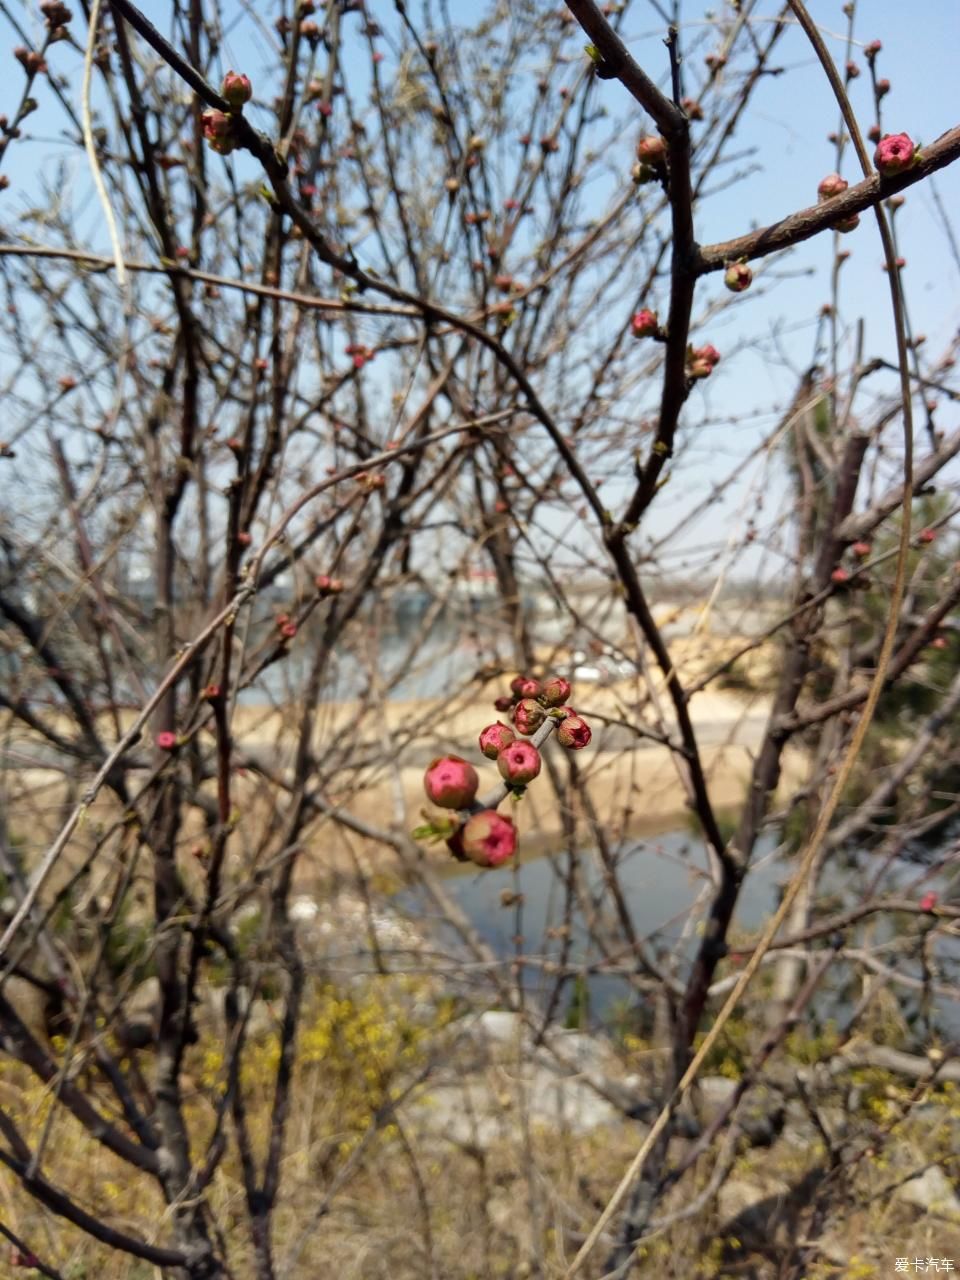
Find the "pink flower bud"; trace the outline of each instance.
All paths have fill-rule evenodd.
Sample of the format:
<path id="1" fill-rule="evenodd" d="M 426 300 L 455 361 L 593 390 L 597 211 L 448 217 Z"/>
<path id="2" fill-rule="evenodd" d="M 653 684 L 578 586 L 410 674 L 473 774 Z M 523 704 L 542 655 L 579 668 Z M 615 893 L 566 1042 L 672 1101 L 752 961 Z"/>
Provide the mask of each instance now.
<path id="1" fill-rule="evenodd" d="M 881 175 L 885 177 L 894 176 L 908 169 L 913 163 L 916 151 L 914 143 L 906 133 L 892 135 L 884 135 L 877 146 L 874 156 L 874 162 Z"/>
<path id="2" fill-rule="evenodd" d="M 663 163 L 666 157 L 666 145 L 664 139 L 656 134 L 640 138 L 637 147 L 637 156 L 641 162 L 652 165 L 658 165 Z"/>
<path id="3" fill-rule="evenodd" d="M 174 749 L 177 744 L 177 739 L 176 734 L 170 731 L 162 731 L 157 734 L 155 740 L 158 748 L 169 751 Z"/>
<path id="4" fill-rule="evenodd" d="M 930 528 L 924 528 L 918 535 L 918 541 L 923 544 L 930 544 L 936 539 L 936 531 Z"/>
<path id="5" fill-rule="evenodd" d="M 852 79 L 857 78 L 860 74 L 860 68 L 856 63 L 851 60 L 846 62 L 846 75 L 848 79 Z"/>
<path id="6" fill-rule="evenodd" d="M 540 727 L 545 717 L 545 710 L 533 698 L 525 698 L 517 704 L 514 714 L 514 723 L 519 733 L 525 735 L 533 734 Z"/>
<path id="7" fill-rule="evenodd" d="M 746 263 L 732 263 L 727 267 L 724 277 L 724 283 L 729 290 L 736 293 L 742 292 L 749 288 L 753 278 L 752 271 Z"/>
<path id="8" fill-rule="evenodd" d="M 846 191 L 848 187 L 848 182 L 835 172 L 824 177 L 818 185 L 818 197 L 821 202 L 832 198 Z"/>
<path id="9" fill-rule="evenodd" d="M 282 636 L 286 639 L 291 639 L 295 637 L 297 633 L 297 627 L 295 623 L 291 622 L 287 622 L 282 625 L 280 629 Z"/>
<path id="10" fill-rule="evenodd" d="M 575 714 L 564 719 L 557 728 L 556 737 L 560 744 L 571 749 L 578 750 L 587 746 L 591 740 L 592 732 L 587 722 Z"/>
<path id="11" fill-rule="evenodd" d="M 559 720 L 565 719 L 569 717 L 577 715 L 576 711 L 569 705 L 562 705 L 562 706 L 552 709 L 550 713 L 552 718 Z"/>
<path id="12" fill-rule="evenodd" d="M 938 900 L 936 892 L 929 891 L 922 896 L 918 904 L 922 910 L 928 912 L 933 911 Z"/>
<path id="13" fill-rule="evenodd" d="M 881 42 L 875 39 L 869 42 L 864 48 L 864 54 L 868 61 L 872 63 L 882 48 Z"/>
<path id="14" fill-rule="evenodd" d="M 524 697 L 535 697 L 539 691 L 539 683 L 532 678 L 522 674 L 515 677 L 511 680 L 510 687 L 511 691 L 516 695 L 518 699 Z M 529 689 L 532 685 L 536 685 L 536 689 Z"/>
<path id="15" fill-rule="evenodd" d="M 462 850 L 469 859 L 481 867 L 498 867 L 515 854 L 517 838 L 513 820 L 493 810 L 485 810 L 471 816 L 459 833 Z"/>
<path id="16" fill-rule="evenodd" d="M 471 764 L 456 755 L 433 759 L 424 775 L 425 792 L 432 802 L 444 808 L 460 809 L 469 806 L 474 800 L 479 784 L 478 774 Z"/>
<path id="17" fill-rule="evenodd" d="M 870 554 L 871 550 L 871 543 L 862 540 L 853 543 L 851 549 L 853 554 L 860 558 L 864 558 Z"/>
<path id="18" fill-rule="evenodd" d="M 541 768 L 541 759 L 539 751 L 529 742 L 518 740 L 503 748 L 496 757 L 497 765 L 502 777 L 511 785 L 522 786 L 533 780 L 539 773 Z"/>
<path id="19" fill-rule="evenodd" d="M 692 379 L 702 379 L 710 376 L 716 364 L 721 358 L 719 352 L 711 344 L 698 348 L 689 348 L 687 358 L 687 374 Z"/>
<path id="20" fill-rule="evenodd" d="M 540 700 L 546 707 L 556 707 L 562 705 L 570 695 L 571 685 L 569 681 L 561 677 L 554 676 L 544 681 L 540 693 Z"/>
<path id="21" fill-rule="evenodd" d="M 834 584 L 839 585 L 845 584 L 849 579 L 849 574 L 847 570 L 841 566 L 834 569 L 831 574 L 831 580 Z"/>
<path id="22" fill-rule="evenodd" d="M 239 110 L 252 98 L 252 85 L 248 76 L 229 70 L 224 78 L 221 88 L 221 95 L 229 104 L 232 109 Z"/>
<path id="23" fill-rule="evenodd" d="M 516 740 L 514 731 L 508 726 L 499 721 L 484 728 L 479 735 L 479 743 L 482 754 L 489 759 L 496 759 L 500 752 Z"/>
<path id="24" fill-rule="evenodd" d="M 202 696 L 206 701 L 217 701 L 221 696 L 221 686 L 216 683 L 210 683 L 203 689 Z"/>
<path id="25" fill-rule="evenodd" d="M 515 701 L 514 697 L 503 695 L 496 698 L 493 705 L 498 712 L 505 712 L 509 711 L 513 708 Z"/>
<path id="26" fill-rule="evenodd" d="M 657 313 L 648 309 L 643 309 L 634 314 L 631 323 L 631 329 L 634 337 L 641 338 L 657 335 L 659 328 Z"/>
<path id="27" fill-rule="evenodd" d="M 876 96 L 879 98 L 886 96 L 891 90 L 891 84 L 889 80 L 885 78 L 877 80 L 875 87 Z"/>

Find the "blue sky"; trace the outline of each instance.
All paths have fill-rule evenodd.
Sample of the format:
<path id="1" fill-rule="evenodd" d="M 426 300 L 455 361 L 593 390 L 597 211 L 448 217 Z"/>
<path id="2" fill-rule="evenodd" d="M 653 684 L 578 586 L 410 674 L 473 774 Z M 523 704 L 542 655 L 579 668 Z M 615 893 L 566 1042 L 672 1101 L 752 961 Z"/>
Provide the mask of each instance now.
<path id="1" fill-rule="evenodd" d="M 794 384 L 794 373 L 809 362 L 820 306 L 828 300 L 834 237 L 825 235 L 758 269 L 754 287 L 713 320 L 698 338 L 712 341 L 726 356 L 711 380 L 695 390 L 686 411 L 686 422 L 711 421 L 677 473 L 682 482 L 659 499 L 643 529 L 652 538 L 663 535 L 728 466 L 732 468 L 773 424 Z M 815 200 L 818 180 L 836 166 L 835 149 L 826 136 L 838 126 L 838 112 L 803 32 L 792 26 L 780 41 L 771 64 L 783 73 L 765 79 L 755 94 L 734 148 L 744 180 L 705 199 L 697 214 L 696 236 L 704 245 L 772 221 Z M 861 0 L 856 29 L 857 45 L 878 37 L 884 43 L 877 70 L 893 87 L 884 102 L 883 131 L 907 131 L 917 140 L 932 140 L 960 117 L 960 95 L 956 90 L 960 6 L 950 0 L 921 0 L 909 9 L 890 0 Z M 960 323 L 960 274 L 948 248 L 930 184 L 913 188 L 896 220 L 900 247 L 907 260 L 905 281 L 913 331 L 929 334 L 927 351 L 934 356 Z M 47 89 L 20 142 L 10 146 L 2 166 L 12 185 L 1 197 L 4 222 L 38 199 L 40 181 L 70 189 L 85 207 L 91 247 L 106 250 L 102 218 L 90 195 L 85 166 L 72 147 L 65 181 L 57 177 L 57 164 L 68 151 L 55 139 L 63 118 L 50 107 Z M 888 288 L 876 225 L 865 215 L 859 228 L 841 242 L 851 255 L 843 269 L 839 314 L 842 331 L 850 335 L 863 319 L 866 356 L 894 357 Z M 697 565 L 696 546 L 724 541 L 730 518 L 738 528 L 752 509 L 753 483 L 775 513 L 783 491 L 774 468 L 746 467 L 726 500 L 724 521 L 712 515 L 679 542 Z M 225 6 L 224 64 L 248 70 L 254 79 L 270 61 L 269 32 L 232 0 Z M 662 27 L 652 5 L 635 0 L 623 29 L 633 54 L 665 88 L 667 69 Z M 718 22 L 703 6 L 686 4 L 681 28 L 688 92 L 703 76 L 703 54 L 716 47 Z M 839 61 L 845 60 L 845 21 L 839 1 L 810 5 Z M 634 136 L 644 118 L 618 83 L 604 85 L 604 103 Z M 50 54 L 53 69 L 67 77 L 66 94 L 77 107 L 80 95 L 79 57 L 60 45 Z M 852 85 L 853 101 L 865 130 L 874 120 L 870 82 L 862 53 L 854 49 L 863 73 Z M 960 206 L 960 165 L 939 174 L 934 184 L 948 216 Z M 22 73 L 11 57 L 10 73 L 0 85 L 0 110 L 12 115 L 22 88 Z M 359 56 L 347 66 L 354 94 L 362 95 L 369 71 Z M 697 312 L 724 293 L 718 276 L 698 290 Z M 761 2 L 754 20 L 761 40 L 780 5 Z M 472 0 L 450 0 L 453 20 L 473 21 L 478 10 Z M 164 1 L 143 6 L 162 30 L 168 27 L 170 8 Z M 383 1 L 367 5 L 370 13 L 389 27 L 394 5 Z M 859 176 L 849 147 L 841 171 L 853 182 Z M 728 23 L 731 7 L 717 5 L 715 13 Z M 885 389 L 891 382 L 878 377 L 870 388 Z M 947 407 L 940 425 L 953 426 Z M 8 46 L 21 38 L 8 31 Z"/>

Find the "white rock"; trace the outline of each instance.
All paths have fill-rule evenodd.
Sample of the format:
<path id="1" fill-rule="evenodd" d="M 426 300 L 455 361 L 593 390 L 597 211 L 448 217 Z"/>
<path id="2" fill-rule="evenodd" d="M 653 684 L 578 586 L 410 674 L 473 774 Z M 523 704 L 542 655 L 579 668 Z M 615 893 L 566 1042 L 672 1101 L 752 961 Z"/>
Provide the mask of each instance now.
<path id="1" fill-rule="evenodd" d="M 920 1174 L 901 1185 L 895 1193 L 896 1197 L 927 1212 L 956 1221 L 960 1221 L 960 1201 L 952 1183 L 939 1165 L 931 1165 Z"/>

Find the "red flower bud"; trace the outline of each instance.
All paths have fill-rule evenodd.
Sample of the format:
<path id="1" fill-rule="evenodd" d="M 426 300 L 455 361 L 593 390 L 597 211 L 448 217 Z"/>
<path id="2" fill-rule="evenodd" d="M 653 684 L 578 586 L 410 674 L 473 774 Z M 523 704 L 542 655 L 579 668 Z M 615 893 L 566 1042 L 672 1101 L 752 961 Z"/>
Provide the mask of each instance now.
<path id="1" fill-rule="evenodd" d="M 170 731 L 162 731 L 157 734 L 155 740 L 158 748 L 169 751 L 174 749 L 177 744 L 177 739 L 176 734 Z"/>
<path id="2" fill-rule="evenodd" d="M 545 712 L 538 702 L 531 698 L 525 698 L 517 704 L 514 714 L 514 722 L 519 733 L 525 735 L 533 734 L 540 727 L 545 717 Z"/>
<path id="3" fill-rule="evenodd" d="M 229 104 L 233 110 L 239 110 L 252 98 L 252 85 L 248 76 L 229 70 L 224 78 L 221 88 L 221 95 Z"/>
<path id="4" fill-rule="evenodd" d="M 634 314 L 631 323 L 631 329 L 634 337 L 641 338 L 656 335 L 659 331 L 659 325 L 657 313 L 648 309 L 643 309 Z"/>
<path id="5" fill-rule="evenodd" d="M 924 528 L 918 535 L 918 541 L 923 544 L 930 544 L 936 539 L 936 532 L 930 528 Z"/>
<path id="6" fill-rule="evenodd" d="M 938 899 L 935 892 L 929 891 L 922 896 L 918 904 L 922 910 L 928 912 L 933 911 Z"/>
<path id="7" fill-rule="evenodd" d="M 493 705 L 498 712 L 506 712 L 512 710 L 516 699 L 506 695 L 501 695 L 496 698 Z"/>
<path id="8" fill-rule="evenodd" d="M 216 683 L 210 683 L 204 689 L 202 695 L 205 700 L 210 701 L 214 701 L 219 699 L 221 695 L 221 686 Z"/>
<path id="9" fill-rule="evenodd" d="M 481 867 L 497 867 L 512 857 L 516 849 L 516 830 L 512 819 L 493 810 L 485 810 L 471 816 L 459 833 L 462 850 L 469 859 Z"/>
<path id="10" fill-rule="evenodd" d="M 510 784 L 516 786 L 526 785 L 539 774 L 541 767 L 540 753 L 532 743 L 518 740 L 502 749 L 496 757 L 497 765 L 502 777 Z"/>
<path id="11" fill-rule="evenodd" d="M 459 756 L 448 756 L 434 759 L 425 771 L 424 784 L 426 794 L 433 803 L 445 808 L 461 809 L 470 805 L 474 800 L 479 784 L 479 777 L 473 766 Z"/>
<path id="12" fill-rule="evenodd" d="M 571 685 L 569 681 L 561 677 L 554 676 L 543 682 L 539 697 L 542 703 L 548 707 L 556 707 L 562 705 L 570 695 Z"/>
<path id="13" fill-rule="evenodd" d="M 732 263 L 727 267 L 724 277 L 724 283 L 729 290 L 736 293 L 742 292 L 749 288 L 753 278 L 752 270 L 746 263 Z"/>
<path id="14" fill-rule="evenodd" d="M 883 78 L 876 81 L 875 90 L 877 98 L 885 97 L 890 91 L 892 85 L 888 79 Z"/>
<path id="15" fill-rule="evenodd" d="M 840 565 L 831 572 L 831 581 L 837 585 L 841 585 L 847 582 L 850 576 L 847 570 Z"/>
<path id="16" fill-rule="evenodd" d="M 914 143 L 906 133 L 892 135 L 884 135 L 877 146 L 874 156 L 874 162 L 880 174 L 885 177 L 894 176 L 908 169 L 913 163 L 916 151 Z"/>
<path id="17" fill-rule="evenodd" d="M 489 759 L 496 759 L 500 752 L 516 740 L 514 731 L 508 726 L 498 721 L 494 724 L 484 727 L 479 736 L 479 744 L 482 754 Z"/>
<path id="18" fill-rule="evenodd" d="M 291 639 L 295 637 L 297 633 L 297 627 L 295 623 L 291 622 L 287 622 L 281 626 L 280 630 L 282 636 L 286 639 Z"/>
<path id="19" fill-rule="evenodd" d="M 565 718 L 558 727 L 556 733 L 557 740 L 562 745 L 571 749 L 578 750 L 587 746 L 591 740 L 592 733 L 588 723 L 578 715 L 574 714 Z"/>
<path id="20" fill-rule="evenodd" d="M 851 549 L 854 555 L 860 558 L 863 558 L 869 555 L 871 551 L 871 543 L 864 541 L 858 541 L 853 543 Z"/>

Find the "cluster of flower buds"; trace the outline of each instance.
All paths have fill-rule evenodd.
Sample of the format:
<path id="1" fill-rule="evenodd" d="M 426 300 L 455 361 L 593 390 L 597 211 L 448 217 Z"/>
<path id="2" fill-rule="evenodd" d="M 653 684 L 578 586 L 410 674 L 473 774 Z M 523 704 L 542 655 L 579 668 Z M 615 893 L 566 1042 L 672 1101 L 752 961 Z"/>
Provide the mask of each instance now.
<path id="1" fill-rule="evenodd" d="M 904 172 L 914 164 L 917 156 L 917 149 L 911 138 L 905 133 L 884 135 L 879 141 L 874 156 L 875 166 L 882 177 L 892 177 Z"/>
<path id="2" fill-rule="evenodd" d="M 566 702 L 571 692 L 570 682 L 560 676 L 552 676 L 542 682 L 527 676 L 518 676 L 511 683 L 511 695 L 497 698 L 494 703 L 496 711 L 512 711 L 514 730 L 522 736 L 534 735 L 547 718 L 559 721 L 556 732 L 558 742 L 572 749 L 580 749 L 589 744 L 592 735 L 589 726 Z M 512 732 L 498 721 L 495 726 L 489 726 L 484 735 L 494 730 Z M 484 738 L 481 734 L 481 750 L 484 750 Z"/>
<path id="3" fill-rule="evenodd" d="M 688 378 L 695 380 L 707 378 L 712 374 L 714 368 L 721 358 L 720 354 L 715 347 L 710 344 L 706 344 L 698 348 L 688 347 L 687 351 L 686 370 Z"/>
<path id="4" fill-rule="evenodd" d="M 17 46 L 13 51 L 14 55 L 24 68 L 28 74 L 32 76 L 47 71 L 47 65 L 41 53 L 37 51 L 29 49 L 25 46 Z"/>
<path id="5" fill-rule="evenodd" d="M 314 583 L 320 596 L 336 595 L 341 593 L 344 589 L 344 584 L 342 580 L 338 578 L 332 578 L 325 574 L 317 574 L 314 579 Z"/>
<path id="6" fill-rule="evenodd" d="M 376 353 L 375 349 L 365 345 L 357 343 L 350 343 L 345 348 L 345 354 L 351 357 L 355 368 L 359 369 L 363 368 L 366 363 L 373 360 Z"/>
<path id="7" fill-rule="evenodd" d="M 565 747 L 576 750 L 587 746 L 591 738 L 590 726 L 565 703 L 572 689 L 568 680 L 555 676 L 542 682 L 520 675 L 511 682 L 511 696 L 497 699 L 495 705 L 500 711 L 513 710 L 513 726 L 498 721 L 485 727 L 479 735 L 480 752 L 495 763 L 505 783 L 516 796 L 541 773 L 542 761 L 537 745 L 527 739 L 549 719 L 557 722 L 556 739 Z M 480 779 L 474 766 L 458 755 L 434 758 L 424 773 L 424 788 L 428 799 L 440 808 L 457 811 L 456 815 L 430 822 L 414 831 L 414 838 L 443 838 L 455 856 L 483 867 L 496 867 L 509 859 L 516 851 L 516 830 L 512 819 L 491 808 L 482 808 L 476 799 Z"/>
<path id="8" fill-rule="evenodd" d="M 66 28 L 72 19 L 73 15 L 70 9 L 58 0 L 45 0 L 40 5 L 40 10 L 43 15 L 50 34 L 48 39 L 51 43 L 69 38 L 69 34 Z"/>
<path id="9" fill-rule="evenodd" d="M 297 631 L 297 627 L 296 623 L 287 612 L 281 612 L 276 617 L 275 622 L 281 636 L 284 640 L 289 640 L 295 638 Z"/>

